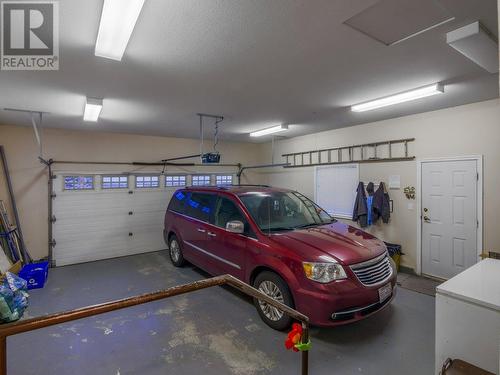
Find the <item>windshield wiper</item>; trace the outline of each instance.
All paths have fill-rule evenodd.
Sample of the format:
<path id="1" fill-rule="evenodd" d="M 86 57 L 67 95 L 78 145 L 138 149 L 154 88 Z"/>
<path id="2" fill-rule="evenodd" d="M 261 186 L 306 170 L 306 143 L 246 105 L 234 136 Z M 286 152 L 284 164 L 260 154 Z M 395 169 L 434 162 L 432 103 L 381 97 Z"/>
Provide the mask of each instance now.
<path id="1" fill-rule="evenodd" d="M 294 228 L 301 229 L 302 229 L 315 226 L 323 225 L 323 223 L 308 223 L 310 224 L 306 224 L 300 225 Z"/>
<path id="2" fill-rule="evenodd" d="M 263 228 L 261 229 L 265 232 L 268 232 L 273 231 L 271 232 L 280 231 L 292 231 L 298 229 L 302 229 L 313 226 L 321 225 L 322 224 L 315 223 L 311 223 L 309 224 L 305 224 L 296 226 L 284 227 L 277 227 L 267 228 Z"/>
<path id="3" fill-rule="evenodd" d="M 261 228 L 262 231 L 265 232 L 285 231 L 291 231 L 297 228 L 293 227 L 274 227 L 272 228 Z"/>
<path id="4" fill-rule="evenodd" d="M 327 225 L 336 222 L 336 219 L 332 218 L 331 221 L 327 222 L 313 223 L 301 225 L 296 227 L 297 228 L 301 229 L 318 226 Z"/>

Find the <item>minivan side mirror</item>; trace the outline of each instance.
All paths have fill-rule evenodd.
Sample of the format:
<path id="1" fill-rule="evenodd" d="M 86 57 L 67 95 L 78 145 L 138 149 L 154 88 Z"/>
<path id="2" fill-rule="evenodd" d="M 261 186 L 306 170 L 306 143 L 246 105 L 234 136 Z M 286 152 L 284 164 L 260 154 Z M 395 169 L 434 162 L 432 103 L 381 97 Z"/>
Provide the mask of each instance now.
<path id="1" fill-rule="evenodd" d="M 238 220 L 235 220 L 227 222 L 226 227 L 226 229 L 227 231 L 232 233 L 243 234 L 245 230 L 244 223 Z"/>

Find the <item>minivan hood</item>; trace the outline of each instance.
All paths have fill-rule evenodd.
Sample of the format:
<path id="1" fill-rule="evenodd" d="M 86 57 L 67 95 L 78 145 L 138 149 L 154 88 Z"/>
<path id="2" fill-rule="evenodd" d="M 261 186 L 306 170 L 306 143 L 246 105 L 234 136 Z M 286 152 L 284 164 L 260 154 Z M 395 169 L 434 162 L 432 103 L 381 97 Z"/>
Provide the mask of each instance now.
<path id="1" fill-rule="evenodd" d="M 368 233 L 347 224 L 339 222 L 316 227 L 273 234 L 272 239 L 281 245 L 291 250 L 296 251 L 305 257 L 305 260 L 316 261 L 321 261 L 321 256 L 326 255 L 332 257 L 336 260 L 346 265 L 350 265 L 368 260 L 384 253 L 386 250 L 385 244 L 380 240 Z M 318 254 L 312 248 L 323 254 Z M 319 256 L 315 257 L 314 253 Z"/>

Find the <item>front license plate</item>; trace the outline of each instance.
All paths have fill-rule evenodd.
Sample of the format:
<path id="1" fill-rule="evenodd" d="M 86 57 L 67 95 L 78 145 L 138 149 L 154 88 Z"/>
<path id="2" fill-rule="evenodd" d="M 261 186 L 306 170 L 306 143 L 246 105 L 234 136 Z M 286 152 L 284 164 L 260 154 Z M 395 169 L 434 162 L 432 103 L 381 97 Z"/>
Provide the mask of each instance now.
<path id="1" fill-rule="evenodd" d="M 392 289 L 391 284 L 387 284 L 379 289 L 378 291 L 379 295 L 379 302 L 381 303 L 385 301 L 386 299 L 390 297 L 392 293 Z"/>

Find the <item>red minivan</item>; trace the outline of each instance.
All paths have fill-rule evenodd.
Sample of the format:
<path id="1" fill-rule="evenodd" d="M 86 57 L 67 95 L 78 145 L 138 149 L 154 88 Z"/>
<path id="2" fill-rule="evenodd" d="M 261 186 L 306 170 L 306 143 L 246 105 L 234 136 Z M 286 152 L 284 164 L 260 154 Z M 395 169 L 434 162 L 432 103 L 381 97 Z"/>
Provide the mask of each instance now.
<path id="1" fill-rule="evenodd" d="M 393 298 L 396 285 L 396 269 L 383 242 L 361 230 L 336 220 L 308 198 L 295 191 L 264 186 L 239 186 L 221 187 L 190 187 L 176 191 L 169 204 L 165 217 L 164 235 L 172 263 L 176 266 L 181 266 L 187 261 L 213 275 L 229 273 L 279 301 L 292 307 L 308 316 L 314 326 L 332 326 L 360 320 L 387 306 Z M 291 325 L 291 319 L 279 310 L 259 300 L 254 301 L 260 317 L 271 327 L 282 330 Z"/>

